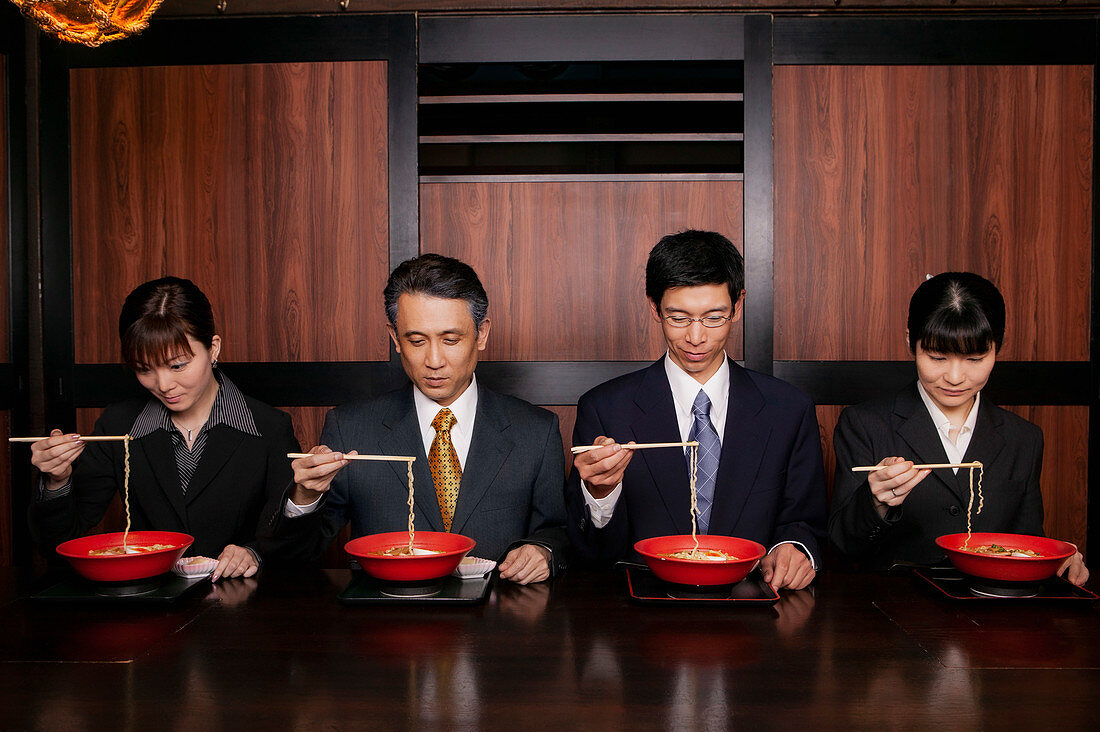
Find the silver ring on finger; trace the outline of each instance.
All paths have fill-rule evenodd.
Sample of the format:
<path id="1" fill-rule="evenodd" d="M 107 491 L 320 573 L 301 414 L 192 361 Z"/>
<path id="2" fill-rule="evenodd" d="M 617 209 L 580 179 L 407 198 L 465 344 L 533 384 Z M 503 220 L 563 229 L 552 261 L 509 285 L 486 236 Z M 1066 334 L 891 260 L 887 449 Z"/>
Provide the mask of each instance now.
<path id="1" fill-rule="evenodd" d="M 893 488 L 890 489 L 892 494 L 896 499 L 897 495 L 896 492 Z"/>

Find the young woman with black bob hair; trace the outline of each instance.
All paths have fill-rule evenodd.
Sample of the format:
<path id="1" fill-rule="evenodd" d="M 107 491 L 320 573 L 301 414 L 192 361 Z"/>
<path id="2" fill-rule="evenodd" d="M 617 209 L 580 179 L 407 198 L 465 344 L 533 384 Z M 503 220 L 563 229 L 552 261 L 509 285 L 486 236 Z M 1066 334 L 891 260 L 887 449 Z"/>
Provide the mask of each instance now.
<path id="1" fill-rule="evenodd" d="M 916 365 L 917 379 L 895 395 L 844 409 L 833 435 L 837 464 L 829 527 L 830 538 L 843 554 L 872 569 L 885 569 L 897 562 L 933 564 L 945 556 L 934 541 L 938 536 L 966 531 L 969 494 L 969 469 L 916 469 L 914 465 L 980 461 L 984 466 L 982 513 L 970 515 L 973 531 L 1043 535 L 1043 510 L 1040 483 L 1044 438 L 1039 427 L 997 406 L 981 395 L 1005 336 L 1005 307 L 1002 295 L 990 281 L 973 273 L 947 272 L 928 279 L 918 287 L 910 302 L 906 339 Z M 1079 551 L 1059 569 L 1073 583 L 1084 584 L 1089 574 Z M 872 473 L 852 473 L 853 465 L 888 465 Z"/>
<path id="2" fill-rule="evenodd" d="M 255 575 L 263 558 L 278 552 L 271 532 L 283 493 L 292 476 L 286 453 L 299 451 L 289 415 L 243 395 L 216 365 L 223 341 L 217 333 L 210 301 L 193 282 L 167 276 L 138 286 L 127 296 L 118 322 L 122 358 L 152 397 L 108 405 L 95 424 L 93 435 L 130 435 L 130 509 L 133 530 L 181 531 L 196 537 L 187 554 L 219 559 L 213 578 Z M 124 451 L 122 442 L 84 442 L 79 434 L 64 434 L 55 428 L 50 438 L 33 444 L 31 462 L 42 473 L 30 507 L 31 531 L 43 551 L 51 552 L 58 543 L 87 534 L 102 519 L 114 495 L 123 491 Z"/>

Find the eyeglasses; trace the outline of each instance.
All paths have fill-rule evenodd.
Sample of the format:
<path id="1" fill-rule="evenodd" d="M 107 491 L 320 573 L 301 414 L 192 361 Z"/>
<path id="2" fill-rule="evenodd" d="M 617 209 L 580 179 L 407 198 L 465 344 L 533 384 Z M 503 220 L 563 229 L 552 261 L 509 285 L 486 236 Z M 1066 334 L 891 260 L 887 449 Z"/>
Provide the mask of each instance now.
<path id="1" fill-rule="evenodd" d="M 662 317 L 672 328 L 687 328 L 694 322 L 698 321 L 708 328 L 717 328 L 722 326 L 731 321 L 732 316 L 711 315 L 700 318 L 693 318 L 682 315 L 670 315 Z"/>

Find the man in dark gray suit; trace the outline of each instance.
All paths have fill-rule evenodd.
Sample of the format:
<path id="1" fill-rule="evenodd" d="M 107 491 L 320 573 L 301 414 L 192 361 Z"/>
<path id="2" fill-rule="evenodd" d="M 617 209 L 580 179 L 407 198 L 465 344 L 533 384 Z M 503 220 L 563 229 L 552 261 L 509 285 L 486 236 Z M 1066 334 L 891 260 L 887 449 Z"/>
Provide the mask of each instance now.
<path id="1" fill-rule="evenodd" d="M 487 296 L 474 270 L 459 260 L 430 253 L 401 263 L 390 276 L 384 295 L 389 331 L 411 384 L 373 399 L 344 405 L 327 413 L 320 444 L 307 457 L 292 461 L 295 483 L 283 512 L 293 522 L 317 521 L 313 554 L 318 556 L 350 519 L 354 536 L 401 530 L 407 526 L 407 463 L 348 461 L 346 454 L 414 455 L 415 514 L 418 528 L 464 534 L 478 542 L 473 554 L 500 560 L 500 576 L 522 584 L 541 581 L 564 569 L 566 549 L 563 500 L 564 462 L 557 416 L 521 400 L 498 394 L 478 384 L 474 372 L 479 353 L 485 349 L 490 329 Z"/>

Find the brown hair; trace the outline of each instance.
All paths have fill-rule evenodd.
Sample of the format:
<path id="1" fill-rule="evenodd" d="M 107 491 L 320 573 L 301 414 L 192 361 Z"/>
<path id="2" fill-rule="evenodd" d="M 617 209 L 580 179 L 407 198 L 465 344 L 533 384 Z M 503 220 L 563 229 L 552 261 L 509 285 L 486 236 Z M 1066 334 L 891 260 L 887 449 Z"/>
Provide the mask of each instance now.
<path id="1" fill-rule="evenodd" d="M 210 302 L 203 292 L 190 280 L 173 277 L 166 277 L 141 284 L 126 297 L 119 319 L 119 332 L 122 361 L 135 371 L 144 366 L 162 363 L 179 354 L 193 354 L 188 341 L 189 336 L 207 348 L 211 347 L 215 330 L 214 318 Z"/>

